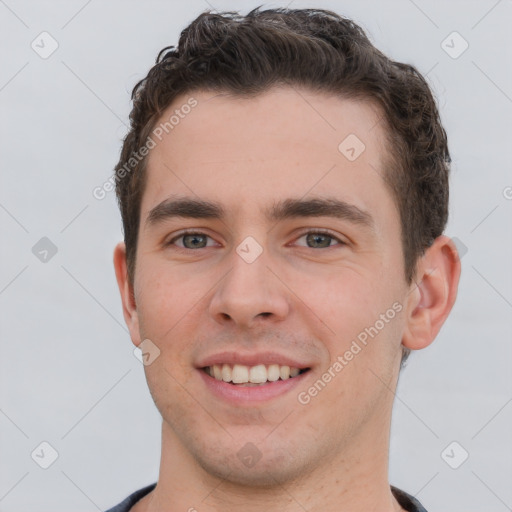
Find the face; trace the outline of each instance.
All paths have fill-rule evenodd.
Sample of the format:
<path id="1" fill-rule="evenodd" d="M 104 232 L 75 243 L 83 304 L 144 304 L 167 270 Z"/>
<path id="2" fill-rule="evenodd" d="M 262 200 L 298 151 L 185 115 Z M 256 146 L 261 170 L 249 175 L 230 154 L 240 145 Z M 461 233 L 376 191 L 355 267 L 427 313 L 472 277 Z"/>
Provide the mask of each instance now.
<path id="1" fill-rule="evenodd" d="M 382 177 L 386 147 L 379 112 L 370 103 L 279 88 L 250 99 L 203 91 L 192 94 L 197 103 L 151 150 L 147 164 L 147 182 L 142 202 L 134 286 L 135 305 L 129 324 L 134 344 L 146 339 L 161 352 L 145 369 L 150 392 L 162 416 L 168 441 L 183 453 L 186 460 L 213 475 L 252 485 L 288 480 L 352 456 L 382 441 L 390 413 L 393 388 L 398 372 L 409 288 L 405 282 L 398 210 Z M 164 113 L 163 122 L 191 98 L 183 95 Z"/>

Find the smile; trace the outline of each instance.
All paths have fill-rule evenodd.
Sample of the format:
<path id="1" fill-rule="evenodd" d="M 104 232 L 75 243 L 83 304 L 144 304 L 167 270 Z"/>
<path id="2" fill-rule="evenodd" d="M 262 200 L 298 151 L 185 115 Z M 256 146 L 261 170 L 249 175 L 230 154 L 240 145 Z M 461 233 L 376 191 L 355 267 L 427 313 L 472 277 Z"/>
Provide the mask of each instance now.
<path id="1" fill-rule="evenodd" d="M 223 382 L 241 386 L 257 386 L 281 380 L 283 381 L 296 377 L 302 373 L 306 372 L 308 368 L 301 369 L 284 365 L 272 364 L 268 365 L 260 364 L 253 366 L 249 366 L 238 364 L 232 365 L 225 363 L 223 364 L 217 364 L 203 368 L 204 372 L 215 379 Z"/>

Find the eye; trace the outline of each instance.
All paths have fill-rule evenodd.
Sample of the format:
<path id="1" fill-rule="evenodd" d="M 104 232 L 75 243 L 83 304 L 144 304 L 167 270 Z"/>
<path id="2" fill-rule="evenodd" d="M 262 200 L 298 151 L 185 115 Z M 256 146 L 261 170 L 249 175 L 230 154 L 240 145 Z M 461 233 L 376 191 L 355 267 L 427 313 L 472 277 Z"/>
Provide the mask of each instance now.
<path id="1" fill-rule="evenodd" d="M 336 245 L 345 245 L 345 243 L 335 236 L 329 232 L 323 231 L 309 231 L 298 238 L 297 241 L 304 240 L 307 247 L 317 249 L 327 248 Z"/>
<path id="2" fill-rule="evenodd" d="M 175 245 L 180 248 L 187 249 L 199 249 L 215 245 L 214 241 L 207 235 L 203 233 L 197 232 L 184 232 L 170 240 L 167 245 Z"/>

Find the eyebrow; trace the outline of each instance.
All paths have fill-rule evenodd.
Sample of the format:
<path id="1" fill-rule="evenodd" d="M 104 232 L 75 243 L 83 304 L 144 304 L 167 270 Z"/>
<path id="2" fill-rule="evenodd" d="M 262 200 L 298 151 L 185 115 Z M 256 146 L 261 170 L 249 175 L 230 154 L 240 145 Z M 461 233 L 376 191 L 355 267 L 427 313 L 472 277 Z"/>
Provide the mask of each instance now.
<path id="1" fill-rule="evenodd" d="M 354 224 L 366 227 L 372 230 L 374 229 L 374 222 L 373 218 L 369 212 L 358 207 L 357 206 L 335 198 L 315 198 L 307 200 L 295 199 L 287 199 L 274 204 L 267 213 L 267 219 L 277 221 L 292 218 L 319 217 L 332 217 L 342 219 L 350 222 Z"/>
<path id="2" fill-rule="evenodd" d="M 276 202 L 264 212 L 266 217 L 269 221 L 279 221 L 292 218 L 323 217 L 331 217 L 345 220 L 374 231 L 374 220 L 369 212 L 347 202 L 333 198 L 314 198 L 312 199 L 287 199 Z M 212 219 L 224 220 L 226 216 L 226 211 L 219 203 L 215 202 L 185 197 L 179 198 L 169 198 L 163 201 L 150 210 L 145 222 L 146 226 L 154 226 L 166 220 L 175 218 Z"/>

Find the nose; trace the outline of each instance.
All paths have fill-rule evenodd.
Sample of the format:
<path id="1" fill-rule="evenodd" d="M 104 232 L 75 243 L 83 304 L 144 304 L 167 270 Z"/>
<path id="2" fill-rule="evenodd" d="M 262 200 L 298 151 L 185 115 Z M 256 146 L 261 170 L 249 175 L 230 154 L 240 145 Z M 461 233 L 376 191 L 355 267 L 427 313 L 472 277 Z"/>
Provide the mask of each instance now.
<path id="1" fill-rule="evenodd" d="M 218 322 L 224 325 L 231 324 L 247 329 L 253 327 L 262 322 L 279 322 L 286 318 L 289 312 L 290 305 L 286 287 L 267 266 L 269 262 L 264 251 L 255 261 L 248 263 L 233 250 L 231 269 L 220 282 L 212 297 L 209 308 L 211 316 Z"/>

